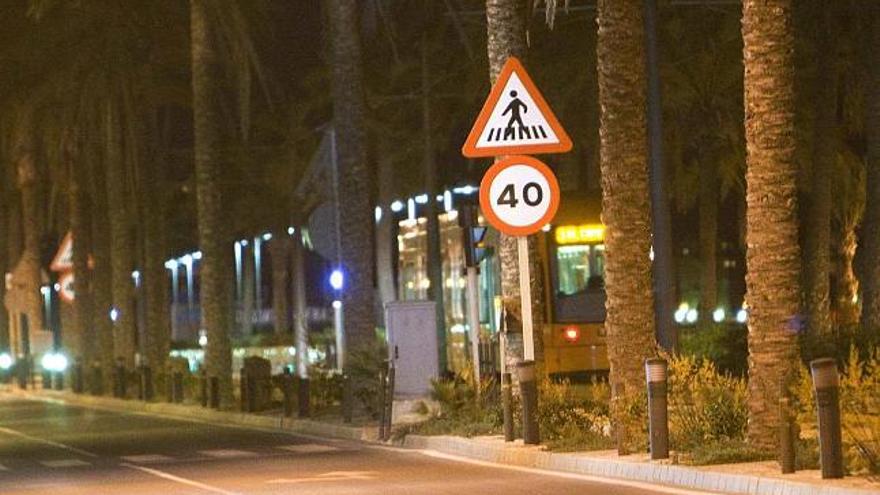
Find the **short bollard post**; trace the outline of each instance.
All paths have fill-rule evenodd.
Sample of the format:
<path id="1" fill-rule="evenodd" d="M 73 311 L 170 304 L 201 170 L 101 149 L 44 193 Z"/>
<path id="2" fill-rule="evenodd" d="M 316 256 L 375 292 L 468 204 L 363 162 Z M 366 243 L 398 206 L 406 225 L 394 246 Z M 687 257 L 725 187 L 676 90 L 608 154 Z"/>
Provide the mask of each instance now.
<path id="1" fill-rule="evenodd" d="M 517 370 L 521 393 L 523 416 L 523 443 L 530 445 L 535 445 L 540 443 L 540 433 L 537 419 L 538 407 L 538 398 L 535 365 L 534 361 L 522 361 L 517 364 Z"/>
<path id="2" fill-rule="evenodd" d="M 150 366 L 144 366 L 142 369 L 142 374 L 141 378 L 142 382 L 143 398 L 144 401 L 152 401 L 154 394 L 153 383 L 152 370 Z"/>
<path id="3" fill-rule="evenodd" d="M 183 389 L 184 391 L 183 383 L 183 373 L 179 371 L 175 371 L 172 376 L 172 398 L 174 403 L 183 403 Z"/>
<path id="4" fill-rule="evenodd" d="M 126 391 L 127 387 L 126 380 L 126 370 L 124 364 L 118 363 L 116 368 L 115 381 L 115 396 L 118 398 L 126 398 L 127 393 Z"/>
<path id="5" fill-rule="evenodd" d="M 352 423 L 353 417 L 353 387 L 351 378 L 348 373 L 343 373 L 343 395 L 342 399 L 343 419 L 344 423 Z"/>
<path id="6" fill-rule="evenodd" d="M 387 375 L 387 384 L 386 399 L 383 405 L 385 409 L 385 441 L 391 438 L 392 425 L 393 421 L 393 408 L 395 384 L 395 368 L 392 363 L 388 368 Z"/>
<path id="7" fill-rule="evenodd" d="M 103 386 L 103 381 L 102 370 L 99 363 L 93 364 L 92 375 L 91 391 L 92 395 L 98 396 L 103 395 L 104 391 Z"/>
<path id="8" fill-rule="evenodd" d="M 386 435 L 385 426 L 387 410 L 385 406 L 386 405 L 387 379 L 386 371 L 383 367 L 379 372 L 379 403 L 381 408 L 380 415 L 380 419 L 378 436 L 379 440 L 386 440 Z"/>
<path id="9" fill-rule="evenodd" d="M 209 380 L 210 390 L 210 402 L 211 408 L 216 409 L 220 409 L 220 397 L 219 378 L 215 376 L 211 376 Z"/>
<path id="10" fill-rule="evenodd" d="M 82 394 L 84 390 L 83 381 L 83 366 L 78 360 L 73 367 L 72 373 L 73 375 L 73 391 L 78 394 Z"/>
<path id="11" fill-rule="evenodd" d="M 299 386 L 297 392 L 298 414 L 300 418 L 306 418 L 310 416 L 310 381 L 308 377 L 299 377 Z"/>
<path id="12" fill-rule="evenodd" d="M 52 390 L 52 373 L 47 370 L 43 370 L 42 375 L 42 388 L 45 390 Z"/>
<path id="13" fill-rule="evenodd" d="M 839 380 L 836 363 L 832 358 L 814 359 L 810 364 L 818 412 L 818 421 L 821 471 L 823 479 L 840 478 L 844 476 L 840 409 L 839 404 Z"/>
<path id="14" fill-rule="evenodd" d="M 667 361 L 661 358 L 650 358 L 645 361 L 645 368 L 648 391 L 650 450 L 652 460 L 669 458 L 667 386 Z"/>
<path id="15" fill-rule="evenodd" d="M 248 377 L 245 368 L 241 368 L 240 372 L 239 387 L 240 408 L 242 412 L 250 412 L 250 402 L 249 397 L 250 389 L 248 385 Z"/>
<path id="16" fill-rule="evenodd" d="M 64 389 L 64 373 L 60 371 L 56 371 L 58 372 L 53 373 L 53 387 L 55 391 L 60 391 Z"/>
<path id="17" fill-rule="evenodd" d="M 200 374 L 200 398 L 202 407 L 207 408 L 209 403 L 208 392 L 208 381 L 207 376 L 204 370 Z"/>
<path id="18" fill-rule="evenodd" d="M 779 462 L 782 473 L 787 474 L 794 473 L 796 469 L 796 457 L 794 427 L 794 419 L 792 413 L 791 400 L 784 396 L 779 399 L 779 414 L 780 418 L 779 427 L 779 441 L 780 445 L 779 456 Z"/>
<path id="19" fill-rule="evenodd" d="M 513 420 L 512 403 L 512 392 L 511 373 L 503 373 L 501 376 L 501 390 L 502 400 L 504 437 L 506 442 L 513 442 L 515 439 Z"/>
<path id="20" fill-rule="evenodd" d="M 292 416 L 293 410 L 293 377 L 289 368 L 285 366 L 281 379 L 282 383 L 281 385 L 283 397 L 283 416 L 288 417 Z"/>

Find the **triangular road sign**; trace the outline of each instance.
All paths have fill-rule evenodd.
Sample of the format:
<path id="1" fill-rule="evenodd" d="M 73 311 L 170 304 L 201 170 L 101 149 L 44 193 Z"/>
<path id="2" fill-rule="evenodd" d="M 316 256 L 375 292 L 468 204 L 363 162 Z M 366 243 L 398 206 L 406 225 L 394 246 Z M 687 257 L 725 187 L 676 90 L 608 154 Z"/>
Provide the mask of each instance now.
<path id="1" fill-rule="evenodd" d="M 498 77 L 462 149 L 463 156 L 472 158 L 515 154 L 528 155 L 548 153 L 561 153 L 569 151 L 572 146 L 572 142 L 518 59 L 514 57 L 509 57 Z"/>
<path id="2" fill-rule="evenodd" d="M 73 270 L 74 266 L 73 259 L 73 237 L 72 232 L 68 232 L 62 241 L 57 252 L 50 265 L 50 270 L 57 272 L 64 272 Z"/>

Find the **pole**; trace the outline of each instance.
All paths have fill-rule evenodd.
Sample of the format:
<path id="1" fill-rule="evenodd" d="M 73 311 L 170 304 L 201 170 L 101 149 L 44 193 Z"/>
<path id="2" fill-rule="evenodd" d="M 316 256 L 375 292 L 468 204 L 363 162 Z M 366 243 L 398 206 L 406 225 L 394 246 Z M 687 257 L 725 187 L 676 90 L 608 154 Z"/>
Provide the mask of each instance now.
<path id="1" fill-rule="evenodd" d="M 479 281 L 476 267 L 467 266 L 467 287 L 468 309 L 468 320 L 471 336 L 472 355 L 474 371 L 474 378 L 477 385 L 476 390 L 479 394 L 481 380 L 480 359 L 479 347 L 480 343 L 479 295 Z"/>
<path id="2" fill-rule="evenodd" d="M 830 358 L 814 359 L 810 364 L 815 392 L 818 418 L 821 472 L 823 479 L 844 478 L 844 470 L 842 449 L 841 418 L 839 403 L 839 378 L 835 361 Z"/>
<path id="3" fill-rule="evenodd" d="M 337 300 L 333 302 L 334 316 L 335 341 L 336 351 L 336 361 L 337 369 L 341 372 L 344 368 L 344 354 L 345 350 L 344 335 L 344 318 L 342 300 Z"/>
<path id="4" fill-rule="evenodd" d="M 530 279 L 528 240 L 527 236 L 519 236 L 517 239 L 521 306 L 523 341 L 523 361 L 534 361 L 534 344 Z"/>
<path id="5" fill-rule="evenodd" d="M 649 425 L 650 453 L 652 460 L 669 458 L 668 423 L 667 386 L 667 361 L 661 358 L 649 358 L 645 361 L 645 365 L 648 399 Z"/>

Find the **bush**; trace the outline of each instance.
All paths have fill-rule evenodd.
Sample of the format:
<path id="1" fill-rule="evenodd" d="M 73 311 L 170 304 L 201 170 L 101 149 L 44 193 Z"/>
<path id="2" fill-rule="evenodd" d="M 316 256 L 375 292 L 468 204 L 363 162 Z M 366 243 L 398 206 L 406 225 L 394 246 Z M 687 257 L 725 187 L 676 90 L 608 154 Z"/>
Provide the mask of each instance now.
<path id="1" fill-rule="evenodd" d="M 693 446 L 692 450 L 680 458 L 682 463 L 692 465 L 702 465 L 725 464 L 770 460 L 775 458 L 775 454 L 754 447 L 742 440 L 728 440 L 724 441 L 717 441 Z"/>
<path id="2" fill-rule="evenodd" d="M 747 344 L 747 329 L 745 325 L 718 324 L 681 329 L 681 354 L 712 361 L 720 372 L 744 378 L 747 374 L 748 351 Z"/>
<path id="3" fill-rule="evenodd" d="M 747 404 L 747 389 L 745 381 L 727 374 L 719 373 L 711 361 L 684 356 L 672 358 L 669 362 L 669 420 L 671 445 L 678 451 L 693 451 L 711 445 L 732 445 L 745 439 L 748 415 Z"/>
<path id="4" fill-rule="evenodd" d="M 605 449 L 613 446 L 609 405 L 610 389 L 606 383 L 593 383 L 587 386 L 586 392 L 583 397 L 578 397 L 580 390 L 575 390 L 567 381 L 555 382 L 545 379 L 540 385 L 540 393 L 538 419 L 542 439 L 551 450 L 564 451 Z"/>

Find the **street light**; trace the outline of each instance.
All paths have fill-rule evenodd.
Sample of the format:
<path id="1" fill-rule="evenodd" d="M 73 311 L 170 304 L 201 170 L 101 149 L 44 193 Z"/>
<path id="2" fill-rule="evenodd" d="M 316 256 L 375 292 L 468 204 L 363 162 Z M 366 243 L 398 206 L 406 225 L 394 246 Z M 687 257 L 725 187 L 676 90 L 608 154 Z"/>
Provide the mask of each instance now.
<path id="1" fill-rule="evenodd" d="M 9 354 L 4 352 L 5 353 L 0 354 L 0 370 L 6 371 L 10 369 L 14 363 L 13 357 Z"/>
<path id="2" fill-rule="evenodd" d="M 343 305 L 341 299 L 341 292 L 344 286 L 344 274 L 342 270 L 337 268 L 331 272 L 329 279 L 329 283 L 336 293 L 337 298 L 333 301 L 332 305 L 334 316 L 334 322 L 336 357 L 336 362 L 337 368 L 341 371 L 344 365 L 344 322 Z"/>

